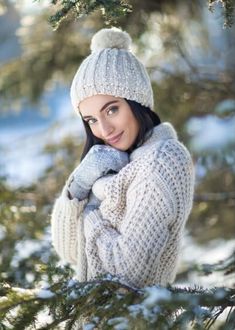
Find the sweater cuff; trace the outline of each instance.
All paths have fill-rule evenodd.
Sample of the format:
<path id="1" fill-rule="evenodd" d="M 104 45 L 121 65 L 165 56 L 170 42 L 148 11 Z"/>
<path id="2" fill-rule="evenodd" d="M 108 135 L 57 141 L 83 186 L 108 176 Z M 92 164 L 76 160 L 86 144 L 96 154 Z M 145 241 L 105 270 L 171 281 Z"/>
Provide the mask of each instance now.
<path id="1" fill-rule="evenodd" d="M 73 264 L 77 262 L 77 240 L 83 240 L 84 233 L 79 229 L 79 224 L 82 220 L 82 214 L 84 207 L 87 202 L 87 198 L 82 201 L 79 201 L 75 198 L 70 200 L 67 194 L 67 189 L 64 188 L 60 197 L 56 201 L 53 210 L 51 218 L 52 240 L 55 249 L 59 255 L 62 259 Z"/>

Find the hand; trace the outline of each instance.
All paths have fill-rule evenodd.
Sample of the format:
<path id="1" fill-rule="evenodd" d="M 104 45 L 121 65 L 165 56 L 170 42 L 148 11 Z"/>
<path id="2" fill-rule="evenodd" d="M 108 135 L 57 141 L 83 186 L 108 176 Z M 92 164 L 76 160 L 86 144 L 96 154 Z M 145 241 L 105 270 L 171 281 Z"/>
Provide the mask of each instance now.
<path id="1" fill-rule="evenodd" d="M 68 183 L 68 189 L 70 194 L 72 198 L 76 197 L 77 199 L 81 200 L 87 197 L 95 181 L 99 178 L 107 174 L 110 170 L 118 173 L 120 169 L 127 165 L 129 161 L 129 157 L 127 153 L 116 149 L 106 145 L 94 145 L 89 151 L 85 157 L 76 169 L 72 173 L 69 178 Z"/>

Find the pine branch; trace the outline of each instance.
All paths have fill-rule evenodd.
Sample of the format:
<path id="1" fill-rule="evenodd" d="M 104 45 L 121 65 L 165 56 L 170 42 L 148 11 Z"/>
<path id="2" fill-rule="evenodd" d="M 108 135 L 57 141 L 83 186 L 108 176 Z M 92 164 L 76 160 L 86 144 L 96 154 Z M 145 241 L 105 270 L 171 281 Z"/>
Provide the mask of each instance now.
<path id="1" fill-rule="evenodd" d="M 123 17 L 128 13 L 132 11 L 132 7 L 127 0 L 59 0 L 51 0 L 51 7 L 57 12 L 50 17 L 49 21 L 54 29 L 56 30 L 64 20 L 70 16 L 70 17 L 78 19 L 84 16 L 88 16 L 89 15 L 96 10 L 100 10 L 105 20 L 105 24 L 115 24 L 119 18 Z M 208 0 L 208 7 L 211 12 L 213 12 L 216 5 L 220 4 L 223 8 L 224 23 L 224 27 L 231 27 L 234 22 L 234 0 Z M 34 0 L 37 1 L 41 0 Z"/>
<path id="2" fill-rule="evenodd" d="M 24 328 L 26 326 L 36 324 L 37 317 L 40 311 L 45 310 L 49 311 L 52 321 L 45 326 L 34 327 L 41 330 L 52 329 L 56 329 L 62 322 L 66 322 L 66 328 L 70 329 L 77 323 L 80 318 L 87 318 L 99 329 L 110 329 L 110 325 L 116 322 L 127 322 L 130 328 L 140 329 L 148 327 L 148 329 L 154 329 L 161 326 L 168 327 L 178 326 L 192 322 L 197 324 L 197 328 L 203 325 L 209 329 L 219 316 L 222 313 L 228 308 L 231 310 L 226 321 L 228 324 L 234 316 L 235 298 L 235 289 L 221 287 L 208 290 L 200 288 L 179 288 L 170 286 L 166 288 L 155 286 L 139 289 L 133 288 L 120 282 L 115 278 L 108 276 L 88 282 L 80 283 L 74 280 L 64 281 L 59 280 L 48 288 L 43 290 L 20 290 L 9 286 L 0 292 L 4 295 L 0 299 L 0 316 L 4 327 L 4 321 L 9 320 L 9 311 L 14 309 L 14 313 L 11 314 L 11 323 L 14 329 Z M 17 302 L 20 308 L 16 310 Z"/>
<path id="3" fill-rule="evenodd" d="M 129 12 L 131 12 L 132 8 L 130 4 L 126 1 L 122 0 L 73 0 L 75 1 L 66 0 L 56 1 L 52 0 L 51 5 L 56 8 L 56 13 L 50 17 L 49 21 L 54 29 L 57 30 L 60 25 L 68 16 L 79 19 L 84 16 L 87 16 L 97 10 L 101 10 L 103 16 L 106 24 L 112 24 L 116 23 L 117 19 L 125 15 Z"/>
<path id="4" fill-rule="evenodd" d="M 210 11 L 213 12 L 216 4 L 220 4 L 223 8 L 224 12 L 223 11 L 224 21 L 224 26 L 225 28 L 230 27 L 233 25 L 234 21 L 234 11 L 235 5 L 234 0 L 208 0 L 208 6 Z"/>
<path id="5" fill-rule="evenodd" d="M 213 273 L 214 272 L 223 272 L 224 275 L 228 275 L 232 273 L 235 273 L 235 250 L 226 258 L 216 263 L 212 264 L 192 265 L 194 266 L 190 267 L 191 270 L 195 270 L 200 272 L 204 275 L 209 275 Z"/>

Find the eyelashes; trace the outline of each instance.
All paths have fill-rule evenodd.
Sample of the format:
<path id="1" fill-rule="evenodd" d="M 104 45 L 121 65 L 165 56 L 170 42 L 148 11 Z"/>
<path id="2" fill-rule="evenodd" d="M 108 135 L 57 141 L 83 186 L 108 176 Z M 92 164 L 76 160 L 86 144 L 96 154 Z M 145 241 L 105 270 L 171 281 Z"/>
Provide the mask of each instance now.
<path id="1" fill-rule="evenodd" d="M 92 118 L 87 120 L 86 119 L 86 123 L 88 123 L 90 125 L 94 124 L 96 121 L 96 119 Z"/>
<path id="2" fill-rule="evenodd" d="M 109 107 L 106 111 L 107 116 L 111 116 L 117 113 L 119 109 L 118 106 L 113 106 Z M 85 119 L 86 123 L 89 123 L 87 124 L 92 125 L 96 123 L 97 121 L 98 120 L 94 118 L 90 118 L 86 120 Z"/>

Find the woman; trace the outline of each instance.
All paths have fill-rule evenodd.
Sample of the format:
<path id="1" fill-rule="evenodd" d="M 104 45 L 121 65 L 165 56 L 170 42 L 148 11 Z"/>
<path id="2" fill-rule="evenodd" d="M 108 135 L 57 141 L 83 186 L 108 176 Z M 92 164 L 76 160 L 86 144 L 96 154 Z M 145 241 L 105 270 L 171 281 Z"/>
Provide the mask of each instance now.
<path id="1" fill-rule="evenodd" d="M 79 281 L 86 281 L 100 275 L 109 273 L 116 276 L 130 285 L 141 287 L 154 284 L 165 285 L 174 281 L 183 230 L 192 207 L 194 184 L 194 171 L 191 158 L 187 150 L 178 140 L 174 129 L 170 123 L 161 123 L 159 117 L 153 111 L 153 94 L 149 77 L 143 65 L 129 50 L 131 40 L 128 34 L 116 28 L 103 29 L 94 35 L 91 44 L 91 53 L 82 63 L 73 80 L 71 88 L 71 98 L 73 106 L 80 114 L 86 130 L 87 139 L 82 156 L 82 161 L 69 177 L 61 195 L 55 203 L 52 215 L 52 235 L 54 247 L 62 259 L 76 265 Z"/>

